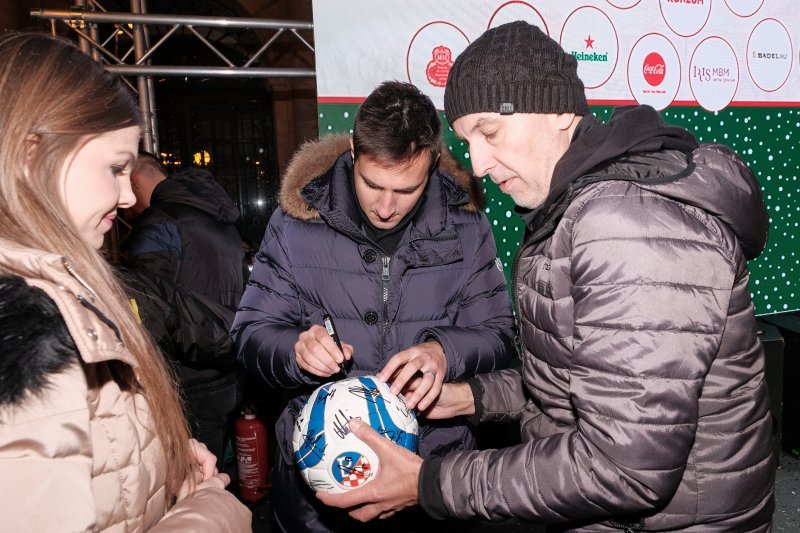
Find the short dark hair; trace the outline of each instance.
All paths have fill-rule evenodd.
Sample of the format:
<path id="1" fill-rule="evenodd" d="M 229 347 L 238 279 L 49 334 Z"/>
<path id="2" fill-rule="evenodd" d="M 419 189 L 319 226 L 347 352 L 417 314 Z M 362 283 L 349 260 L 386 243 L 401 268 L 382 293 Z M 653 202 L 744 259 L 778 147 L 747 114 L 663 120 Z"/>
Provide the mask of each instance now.
<path id="1" fill-rule="evenodd" d="M 378 86 L 365 100 L 357 112 L 353 132 L 354 159 L 364 154 L 383 163 L 398 163 L 407 162 L 417 157 L 426 150 L 430 153 L 432 164 L 437 160 L 441 149 L 441 122 L 436 109 L 430 98 L 412 84 L 398 81 L 387 81 Z"/>
<path id="2" fill-rule="evenodd" d="M 158 156 L 148 151 L 140 150 L 132 171 L 132 175 L 146 174 L 148 178 L 157 177 L 154 175 L 160 175 L 164 177 L 168 177 L 168 173 Z"/>

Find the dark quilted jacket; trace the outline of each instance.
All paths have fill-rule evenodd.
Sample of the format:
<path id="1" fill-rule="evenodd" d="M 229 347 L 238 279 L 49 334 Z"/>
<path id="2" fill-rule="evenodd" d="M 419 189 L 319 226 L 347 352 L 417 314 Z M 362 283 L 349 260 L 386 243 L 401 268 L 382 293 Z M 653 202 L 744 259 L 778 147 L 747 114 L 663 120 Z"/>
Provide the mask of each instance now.
<path id="1" fill-rule="evenodd" d="M 348 138 L 332 137 L 302 147 L 284 176 L 280 208 L 272 215 L 232 330 L 240 362 L 248 372 L 276 388 L 290 391 L 294 398 L 279 420 L 276 433 L 287 463 L 292 464 L 291 437 L 293 420 L 306 395 L 323 381 L 299 369 L 293 349 L 299 334 L 314 324 L 322 324 L 323 308 L 333 316 L 341 340 L 354 345 L 354 357 L 350 375 L 376 374 L 394 353 L 434 337 L 444 348 L 448 365 L 446 382 L 505 367 L 515 352 L 512 314 L 503 273 L 497 265 L 495 244 L 488 222 L 465 190 L 446 173 L 436 170 L 430 180 L 421 205 L 395 253 L 388 260 L 388 279 L 382 280 L 386 258 L 362 231 L 351 183 L 352 164 Z M 421 425 L 420 453 L 425 456 L 474 446 L 474 437 L 465 425 L 448 423 L 437 426 Z"/>
<path id="2" fill-rule="evenodd" d="M 157 185 L 152 194 L 151 205 L 137 218 L 128 246 L 129 264 L 132 269 L 141 269 L 183 286 L 231 310 L 238 308 L 244 284 L 243 257 L 240 234 L 235 225 L 239 215 L 238 209 L 226 192 L 207 170 L 190 168 L 175 173 Z"/>
<path id="3" fill-rule="evenodd" d="M 222 187 L 207 170 L 190 168 L 175 173 L 154 188 L 150 206 L 136 220 L 127 248 L 129 266 L 133 272 L 142 272 L 153 281 L 160 278 L 182 290 L 188 290 L 190 299 L 199 296 L 232 312 L 237 308 L 244 286 L 243 253 L 241 249 L 241 237 L 235 225 L 239 215 L 238 209 Z M 186 386 L 208 384 L 233 375 L 236 371 L 235 357 L 228 346 L 219 346 L 220 351 L 212 361 L 181 352 L 180 343 L 169 346 L 176 349 L 168 356 L 178 362 L 177 368 L 182 384 Z M 201 330 L 222 317 L 220 311 L 201 305 L 192 307 L 193 313 L 188 313 L 195 326 L 181 331 L 173 330 L 169 334 L 177 336 L 189 334 L 199 339 L 210 332 Z M 158 307 L 153 300 L 141 300 L 145 312 L 147 307 Z M 171 301 L 178 311 L 188 309 L 179 301 Z M 157 330 L 150 333 L 157 337 Z"/>
<path id="4" fill-rule="evenodd" d="M 566 529 L 599 531 L 614 530 L 768 531 L 773 511 L 774 459 L 771 452 L 772 427 L 764 373 L 764 350 L 758 338 L 748 283 L 747 259 L 758 256 L 766 241 L 768 221 L 758 184 L 745 164 L 723 145 L 703 145 L 690 156 L 673 150 L 621 158 L 601 171 L 575 181 L 565 196 L 563 215 L 549 234 L 527 234 L 515 264 L 514 287 L 521 321 L 520 332 L 524 349 L 522 368 L 494 373 L 475 379 L 482 420 L 519 420 L 524 444 L 496 451 L 459 453 L 423 465 L 423 479 L 438 479 L 437 491 L 422 494 L 422 504 L 430 513 L 448 516 L 516 517 L 525 520 L 566 525 Z"/>

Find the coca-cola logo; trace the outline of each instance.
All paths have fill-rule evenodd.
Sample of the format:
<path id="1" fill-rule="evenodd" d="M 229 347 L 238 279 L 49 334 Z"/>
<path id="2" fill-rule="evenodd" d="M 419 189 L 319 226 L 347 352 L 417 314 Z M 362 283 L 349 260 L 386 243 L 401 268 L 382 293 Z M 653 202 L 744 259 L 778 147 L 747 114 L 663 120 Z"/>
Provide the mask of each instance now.
<path id="1" fill-rule="evenodd" d="M 651 52 L 644 59 L 642 70 L 644 79 L 650 86 L 657 87 L 663 82 L 666 72 L 665 62 L 662 56 L 656 52 Z"/>
<path id="2" fill-rule="evenodd" d="M 632 95 L 638 103 L 649 105 L 660 111 L 669 106 L 674 100 L 681 84 L 682 70 L 679 56 L 674 44 L 663 35 L 656 33 L 650 33 L 640 38 L 632 47 L 627 66 L 627 74 L 629 87 Z"/>

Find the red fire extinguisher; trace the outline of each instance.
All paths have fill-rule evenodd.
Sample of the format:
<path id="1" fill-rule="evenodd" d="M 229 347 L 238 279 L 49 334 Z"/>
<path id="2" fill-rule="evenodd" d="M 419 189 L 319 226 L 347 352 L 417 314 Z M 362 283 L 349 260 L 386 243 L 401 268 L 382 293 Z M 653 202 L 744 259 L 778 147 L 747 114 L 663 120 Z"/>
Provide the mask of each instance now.
<path id="1" fill-rule="evenodd" d="M 267 451 L 267 430 L 263 421 L 257 417 L 252 408 L 246 407 L 242 412 L 242 416 L 235 421 L 235 434 L 240 496 L 244 501 L 255 502 L 265 497 L 266 480 L 269 468 Z"/>

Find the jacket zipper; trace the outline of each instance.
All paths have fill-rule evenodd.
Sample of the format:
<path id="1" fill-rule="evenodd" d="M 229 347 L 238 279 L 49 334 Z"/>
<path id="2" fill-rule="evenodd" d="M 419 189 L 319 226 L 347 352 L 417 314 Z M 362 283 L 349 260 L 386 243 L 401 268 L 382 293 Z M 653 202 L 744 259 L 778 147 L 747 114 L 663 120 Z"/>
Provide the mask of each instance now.
<path id="1" fill-rule="evenodd" d="M 102 301 L 94 290 L 77 272 L 66 257 L 61 258 L 62 265 L 69 274 L 92 295 L 93 298 L 99 302 Z"/>
<path id="2" fill-rule="evenodd" d="M 570 203 L 574 194 L 574 189 L 568 191 L 566 201 L 556 209 L 544 222 L 537 231 L 531 232 L 531 236 L 526 238 L 527 231 L 527 225 L 514 259 L 512 266 L 511 280 L 512 286 L 512 307 L 515 312 L 515 321 L 517 328 L 517 334 L 515 338 L 515 344 L 520 358 L 524 366 L 524 350 L 522 337 L 520 319 L 520 312 L 518 308 L 518 285 L 517 281 L 519 262 L 522 255 L 526 250 L 535 245 L 541 240 L 547 237 L 555 228 L 558 222 Z"/>
<path id="3" fill-rule="evenodd" d="M 115 335 L 119 345 L 123 345 L 123 343 L 120 331 L 116 324 L 103 313 L 94 305 L 81 295 L 79 293 L 76 297 L 80 304 L 95 314 L 97 318 L 109 327 Z M 91 301 L 103 302 L 94 290 L 77 272 L 66 257 L 61 257 L 62 265 L 71 276 L 92 295 Z"/>
<path id="4" fill-rule="evenodd" d="M 554 210 L 542 224 L 537 231 L 533 232 L 529 238 L 526 238 L 524 233 L 520 246 L 517 251 L 512 268 L 512 277 L 511 275 L 513 301 L 512 303 L 516 308 L 517 302 L 517 282 L 516 282 L 519 260 L 523 252 L 529 248 L 550 235 L 555 229 L 562 216 L 570 204 L 575 191 L 573 188 L 567 192 L 566 200 Z"/>
<path id="5" fill-rule="evenodd" d="M 382 283 L 382 311 L 381 346 L 381 357 L 385 357 L 386 335 L 389 323 L 388 310 L 389 284 L 390 278 L 389 273 L 390 257 L 384 255 L 382 258 L 382 273 L 381 277 Z"/>

